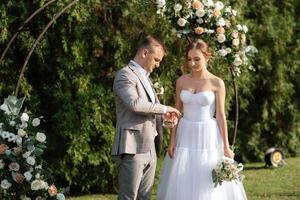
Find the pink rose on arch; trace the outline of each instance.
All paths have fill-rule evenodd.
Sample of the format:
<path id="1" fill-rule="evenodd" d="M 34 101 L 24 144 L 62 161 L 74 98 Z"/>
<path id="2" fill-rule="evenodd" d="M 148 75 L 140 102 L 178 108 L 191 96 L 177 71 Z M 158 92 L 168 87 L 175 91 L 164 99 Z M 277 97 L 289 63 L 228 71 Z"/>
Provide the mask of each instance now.
<path id="1" fill-rule="evenodd" d="M 13 171 L 19 171 L 20 167 L 20 165 L 18 163 L 14 162 L 13 162 L 9 164 L 9 169 Z"/>
<path id="2" fill-rule="evenodd" d="M 44 198 L 40 196 L 38 196 L 34 199 L 37 200 L 44 200 Z"/>
<path id="3" fill-rule="evenodd" d="M 5 144 L 0 144 L 0 155 L 4 154 L 7 149 L 8 149 L 8 146 Z"/>
<path id="4" fill-rule="evenodd" d="M 22 174 L 18 173 L 14 173 L 13 171 L 12 175 L 15 182 L 20 184 L 21 183 L 23 182 L 25 178 Z"/>

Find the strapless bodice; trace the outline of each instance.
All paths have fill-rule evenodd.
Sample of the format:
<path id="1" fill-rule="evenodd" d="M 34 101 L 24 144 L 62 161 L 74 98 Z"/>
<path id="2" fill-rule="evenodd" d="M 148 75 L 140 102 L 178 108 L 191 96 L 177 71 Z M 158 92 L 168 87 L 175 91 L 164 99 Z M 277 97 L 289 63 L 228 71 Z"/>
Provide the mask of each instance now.
<path id="1" fill-rule="evenodd" d="M 187 90 L 181 90 L 180 97 L 183 103 L 183 118 L 190 121 L 202 121 L 207 119 L 211 119 L 214 117 L 215 109 L 215 93 L 212 91 L 204 91 L 196 93 L 193 93 Z"/>

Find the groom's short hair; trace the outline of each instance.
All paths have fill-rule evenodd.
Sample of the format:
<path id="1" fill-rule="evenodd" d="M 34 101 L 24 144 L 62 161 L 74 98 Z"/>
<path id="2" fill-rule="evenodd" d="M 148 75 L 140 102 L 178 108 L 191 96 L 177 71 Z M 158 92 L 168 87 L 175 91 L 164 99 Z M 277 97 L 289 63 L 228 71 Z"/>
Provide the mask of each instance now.
<path id="1" fill-rule="evenodd" d="M 153 36 L 149 35 L 148 36 L 144 38 L 144 39 L 139 42 L 138 47 L 138 51 L 139 51 L 143 49 L 147 48 L 151 51 L 153 51 L 153 47 L 161 47 L 163 49 L 165 56 L 166 54 L 166 49 L 165 44 L 162 42 L 163 41 Z"/>

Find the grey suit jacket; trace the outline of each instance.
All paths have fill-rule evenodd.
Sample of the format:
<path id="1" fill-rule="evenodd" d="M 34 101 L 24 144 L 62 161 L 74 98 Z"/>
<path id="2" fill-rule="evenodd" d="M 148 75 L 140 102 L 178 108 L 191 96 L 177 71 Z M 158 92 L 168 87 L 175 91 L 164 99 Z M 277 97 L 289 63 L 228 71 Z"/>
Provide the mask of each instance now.
<path id="1" fill-rule="evenodd" d="M 164 105 L 160 104 L 154 90 L 154 93 L 156 97 L 156 102 L 152 103 L 150 99 L 149 93 L 146 88 L 144 80 L 137 67 L 130 63 L 127 66 L 118 71 L 115 77 L 113 88 L 115 99 L 116 111 L 117 119 L 116 130 L 112 148 L 112 155 L 120 155 L 124 153 L 130 154 L 145 153 L 150 151 L 154 146 L 155 135 L 158 133 L 157 140 L 162 139 L 162 129 L 161 125 L 162 119 L 160 114 L 163 114 L 164 110 Z M 159 147 L 160 143 L 156 146 Z"/>

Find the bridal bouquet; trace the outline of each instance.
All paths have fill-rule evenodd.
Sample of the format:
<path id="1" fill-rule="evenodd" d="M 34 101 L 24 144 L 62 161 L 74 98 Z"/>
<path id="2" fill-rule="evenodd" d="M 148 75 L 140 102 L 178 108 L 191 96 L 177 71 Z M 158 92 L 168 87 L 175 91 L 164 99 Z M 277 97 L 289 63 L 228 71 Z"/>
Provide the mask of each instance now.
<path id="1" fill-rule="evenodd" d="M 222 184 L 223 181 L 233 181 L 237 182 L 238 181 L 242 181 L 244 177 L 244 175 L 242 175 L 243 165 L 244 164 L 238 163 L 232 159 L 227 157 L 223 157 L 221 162 L 212 170 L 212 176 L 215 188 L 216 187 Z"/>
<path id="2" fill-rule="evenodd" d="M 176 124 L 177 126 L 178 120 L 178 119 L 176 115 L 172 113 L 170 114 L 166 114 L 163 119 L 163 125 L 162 123 L 163 127 L 169 128 L 173 128 Z"/>

